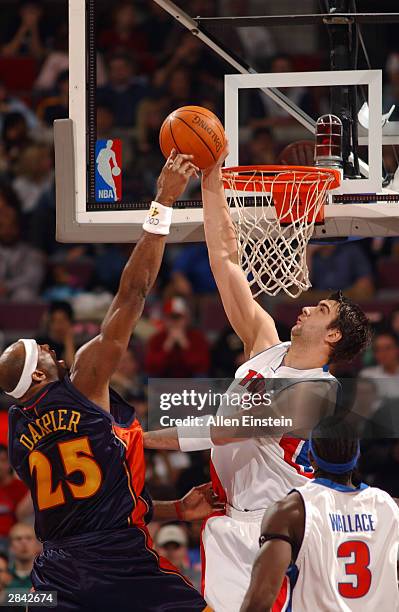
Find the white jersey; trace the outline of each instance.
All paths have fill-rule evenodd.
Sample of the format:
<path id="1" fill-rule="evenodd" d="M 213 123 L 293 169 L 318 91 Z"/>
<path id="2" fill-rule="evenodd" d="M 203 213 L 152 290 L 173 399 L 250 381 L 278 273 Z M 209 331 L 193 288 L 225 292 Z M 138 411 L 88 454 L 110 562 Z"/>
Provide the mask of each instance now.
<path id="1" fill-rule="evenodd" d="M 308 441 L 285 436 L 280 438 L 253 438 L 243 442 L 214 447 L 211 452 L 213 484 L 217 491 L 223 488 L 228 504 L 238 510 L 263 510 L 286 495 L 289 491 L 306 483 L 314 475 L 308 459 Z M 318 379 L 334 382 L 335 378 L 321 368 L 299 370 L 281 365 L 290 346 L 288 341 L 273 346 L 253 357 L 237 369 L 235 378 L 250 384 L 256 379 L 287 379 L 281 383 L 279 390 L 289 385 L 292 379 Z M 230 410 L 222 403 L 217 414 L 227 414 Z M 238 389 L 234 382 L 227 392 Z"/>
<path id="2" fill-rule="evenodd" d="M 361 485 L 357 490 L 322 479 L 317 479 L 298 489 L 305 505 L 305 524 L 304 539 L 296 560 L 298 575 L 292 595 L 292 612 L 359 612 L 394 612 L 399 610 L 399 601 L 397 581 L 397 559 L 399 539 L 399 508 L 387 493 L 377 488 Z"/>

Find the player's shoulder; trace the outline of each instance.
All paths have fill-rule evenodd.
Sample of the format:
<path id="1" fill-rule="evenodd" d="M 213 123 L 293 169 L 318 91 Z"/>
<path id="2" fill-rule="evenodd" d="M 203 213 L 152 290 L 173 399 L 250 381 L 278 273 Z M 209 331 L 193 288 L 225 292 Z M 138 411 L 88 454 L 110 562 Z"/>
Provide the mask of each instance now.
<path id="1" fill-rule="evenodd" d="M 289 494 L 274 503 L 271 507 L 266 510 L 263 521 L 263 526 L 272 524 L 276 520 L 283 522 L 290 522 L 293 520 L 299 519 L 303 516 L 304 510 L 304 504 L 301 496 L 297 490 L 292 490 Z"/>
<path id="2" fill-rule="evenodd" d="M 288 350 L 291 345 L 291 342 L 278 342 L 253 355 L 243 364 L 238 368 L 237 373 L 239 374 L 241 370 L 245 370 L 246 366 L 249 364 L 257 362 L 261 364 L 262 366 L 267 365 L 271 365 L 275 359 L 281 359 L 285 354 Z"/>
<path id="3" fill-rule="evenodd" d="M 377 487 L 373 486 L 369 486 L 364 488 L 362 492 L 361 492 L 364 497 L 371 497 L 375 499 L 379 504 L 384 504 L 391 508 L 395 514 L 399 517 L 399 511 L 398 502 L 386 491 Z"/>

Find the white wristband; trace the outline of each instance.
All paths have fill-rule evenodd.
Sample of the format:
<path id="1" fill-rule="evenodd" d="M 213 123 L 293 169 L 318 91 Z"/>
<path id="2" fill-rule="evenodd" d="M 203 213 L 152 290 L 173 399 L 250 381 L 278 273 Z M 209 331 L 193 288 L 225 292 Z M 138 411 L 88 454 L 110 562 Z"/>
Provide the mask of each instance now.
<path id="1" fill-rule="evenodd" d="M 205 425 L 193 426 L 177 426 L 177 432 L 180 450 L 184 452 L 207 450 L 215 446 L 211 439 L 210 424 L 203 424 Z"/>
<path id="2" fill-rule="evenodd" d="M 162 235 L 168 235 L 169 233 L 172 217 L 173 209 L 153 201 L 144 221 L 143 228 L 146 232 Z"/>

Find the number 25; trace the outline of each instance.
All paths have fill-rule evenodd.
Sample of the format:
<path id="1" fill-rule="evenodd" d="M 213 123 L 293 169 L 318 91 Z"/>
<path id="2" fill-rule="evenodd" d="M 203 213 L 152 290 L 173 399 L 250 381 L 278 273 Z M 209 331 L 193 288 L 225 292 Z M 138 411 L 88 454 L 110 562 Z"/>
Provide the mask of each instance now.
<path id="1" fill-rule="evenodd" d="M 93 455 L 88 438 L 84 437 L 65 442 L 58 443 L 58 448 L 63 464 L 66 477 L 75 472 L 80 472 L 83 476 L 83 483 L 78 485 L 65 481 L 75 499 L 88 498 L 96 494 L 102 483 L 102 472 L 97 462 L 93 459 Z M 29 455 L 29 463 L 31 475 L 35 472 L 37 485 L 37 501 L 39 510 L 45 510 L 65 503 L 64 487 L 61 482 L 53 489 L 51 461 L 40 451 L 36 450 Z"/>

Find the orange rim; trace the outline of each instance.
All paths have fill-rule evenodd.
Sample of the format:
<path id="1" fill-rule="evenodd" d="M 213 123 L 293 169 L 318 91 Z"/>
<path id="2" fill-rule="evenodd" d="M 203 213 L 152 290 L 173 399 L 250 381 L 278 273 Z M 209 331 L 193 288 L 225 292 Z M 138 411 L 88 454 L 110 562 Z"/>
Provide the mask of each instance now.
<path id="1" fill-rule="evenodd" d="M 341 182 L 341 173 L 339 169 L 324 168 L 320 168 L 312 166 L 287 166 L 256 165 L 252 166 L 241 166 L 222 168 L 222 175 L 227 188 L 233 183 L 242 183 L 244 180 L 247 184 L 261 181 L 263 184 L 280 183 L 286 184 L 299 183 L 308 184 L 308 182 L 314 182 L 317 180 L 323 182 L 329 182 L 328 190 L 334 189 L 340 186 Z"/>

